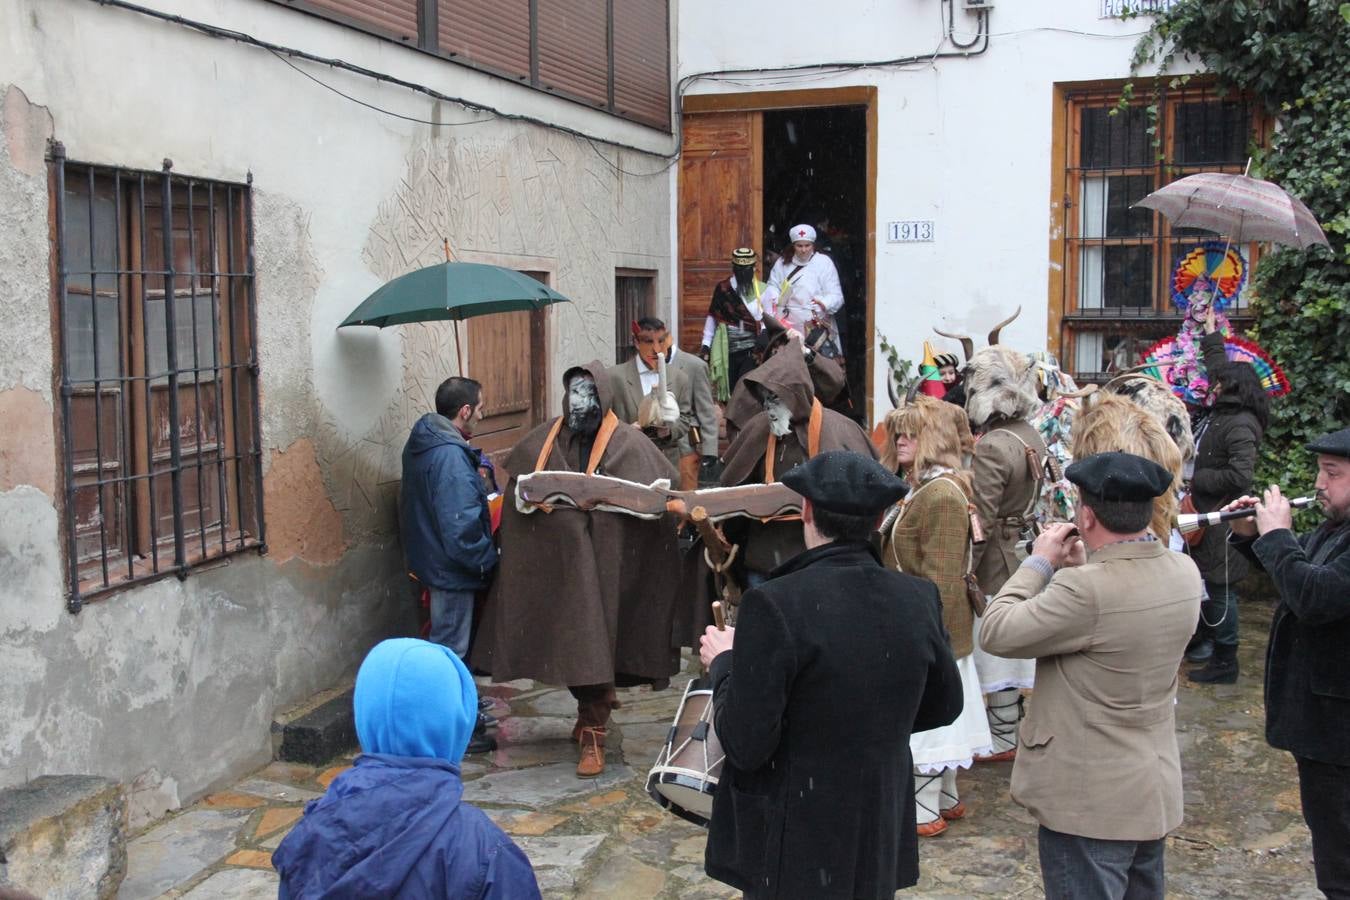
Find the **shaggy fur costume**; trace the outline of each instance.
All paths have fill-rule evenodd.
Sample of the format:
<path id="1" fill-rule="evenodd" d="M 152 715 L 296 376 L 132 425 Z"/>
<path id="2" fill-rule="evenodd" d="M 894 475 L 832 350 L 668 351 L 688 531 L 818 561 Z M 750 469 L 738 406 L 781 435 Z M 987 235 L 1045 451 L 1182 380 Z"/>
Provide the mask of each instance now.
<path id="1" fill-rule="evenodd" d="M 1073 458 L 1082 459 L 1100 452 L 1123 451 L 1150 459 L 1172 473 L 1175 485 L 1180 485 L 1182 478 L 1182 452 L 1164 425 L 1164 420 L 1147 407 L 1123 396 L 1107 392 L 1098 392 L 1085 400 L 1084 408 L 1075 419 L 1071 436 Z M 1164 544 L 1168 541 L 1178 505 L 1175 491 L 1169 490 L 1155 500 L 1150 529 Z M 1175 400 L 1174 396 L 1163 386 L 1164 394 Z"/>
<path id="2" fill-rule="evenodd" d="M 1112 379 L 1105 387 L 1106 391 L 1127 398 L 1153 415 L 1163 426 L 1181 453 L 1183 462 L 1194 458 L 1196 449 L 1188 411 L 1184 402 L 1176 396 L 1168 386 L 1156 378 L 1141 374 L 1131 374 Z M 1175 473 L 1178 477 L 1177 485 L 1181 482 L 1179 473 Z"/>
<path id="3" fill-rule="evenodd" d="M 981 350 L 972 356 L 967 367 L 965 383 L 966 393 L 965 407 L 972 426 L 978 430 L 1000 420 L 1026 420 L 1041 406 L 1037 390 L 1039 381 L 1037 372 L 1027 355 L 997 344 Z"/>

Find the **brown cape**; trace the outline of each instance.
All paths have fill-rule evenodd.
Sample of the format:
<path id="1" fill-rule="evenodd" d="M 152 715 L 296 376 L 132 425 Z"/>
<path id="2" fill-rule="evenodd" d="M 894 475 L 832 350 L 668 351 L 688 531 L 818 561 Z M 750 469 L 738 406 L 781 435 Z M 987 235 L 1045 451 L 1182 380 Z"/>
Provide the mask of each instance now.
<path id="1" fill-rule="evenodd" d="M 827 409 L 839 398 L 845 386 L 843 371 L 836 362 L 820 354 L 815 354 L 812 362 L 807 364 L 814 395 Z M 728 441 L 733 441 L 741 429 L 762 409 L 762 405 L 742 378 L 736 385 L 726 406 L 725 416 Z M 800 343 L 795 338 L 777 353 L 796 352 L 801 353 Z"/>
<path id="2" fill-rule="evenodd" d="M 744 376 L 742 380 L 774 393 L 788 406 L 791 414 L 791 432 L 778 441 L 774 469 L 775 479 L 807 459 L 807 427 L 814 395 L 811 379 L 802 354 L 789 347 Z M 768 522 L 746 521 L 742 534 L 744 543 L 742 556 L 748 569 L 765 573 L 805 550 L 800 521 Z M 769 433 L 768 413 L 761 411 L 746 423 L 726 453 L 722 484 L 726 486 L 764 482 L 764 460 Z M 877 451 L 859 424 L 827 408 L 823 413 L 818 451 L 851 450 L 876 460 Z"/>
<path id="3" fill-rule="evenodd" d="M 663 680 L 678 671 L 678 654 L 671 641 L 679 557 L 674 516 L 645 520 L 610 512 L 587 512 L 559 507 L 550 512 L 520 513 L 515 506 L 516 475 L 533 471 L 553 421 L 535 427 L 514 448 L 505 466 L 513 475 L 507 488 L 500 530 L 502 554 L 477 641 L 470 658 L 471 665 L 501 682 L 523 677 L 565 686 Z M 638 428 L 619 422 L 595 472 L 645 484 L 662 477 L 676 483 L 679 474 Z M 563 423 L 544 469 L 584 472 L 590 447 Z M 605 367 L 597 361 L 581 367 L 594 377 L 602 410 L 609 411 L 613 397 Z"/>

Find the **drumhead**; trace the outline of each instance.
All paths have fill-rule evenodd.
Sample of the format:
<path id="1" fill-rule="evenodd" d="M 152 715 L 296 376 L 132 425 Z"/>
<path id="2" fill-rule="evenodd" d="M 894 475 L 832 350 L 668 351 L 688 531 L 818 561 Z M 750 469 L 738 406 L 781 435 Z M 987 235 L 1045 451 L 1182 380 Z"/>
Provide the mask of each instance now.
<path id="1" fill-rule="evenodd" d="M 700 777 L 693 773 L 669 771 L 653 772 L 649 784 L 649 789 L 658 793 L 668 801 L 674 812 L 676 808 L 701 817 L 705 821 L 711 817 L 713 798 L 717 784 L 717 778 Z"/>

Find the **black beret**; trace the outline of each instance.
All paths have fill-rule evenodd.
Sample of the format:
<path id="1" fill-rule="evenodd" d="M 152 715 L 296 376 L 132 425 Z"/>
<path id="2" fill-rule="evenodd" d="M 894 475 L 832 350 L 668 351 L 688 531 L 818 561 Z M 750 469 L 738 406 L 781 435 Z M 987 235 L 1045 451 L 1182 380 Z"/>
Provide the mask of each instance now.
<path id="1" fill-rule="evenodd" d="M 821 509 L 851 515 L 865 515 L 878 513 L 905 496 L 910 486 L 869 457 L 851 451 L 837 450 L 821 453 L 783 475 L 781 482 Z"/>
<path id="2" fill-rule="evenodd" d="M 1139 502 L 1149 501 L 1163 494 L 1173 482 L 1173 475 L 1154 461 L 1132 454 L 1114 451 L 1095 454 L 1073 463 L 1065 471 L 1066 477 L 1086 494 L 1104 501 Z"/>
<path id="3" fill-rule="evenodd" d="M 1307 445 L 1307 449 L 1315 453 L 1350 458 L 1350 427 L 1320 437 Z"/>

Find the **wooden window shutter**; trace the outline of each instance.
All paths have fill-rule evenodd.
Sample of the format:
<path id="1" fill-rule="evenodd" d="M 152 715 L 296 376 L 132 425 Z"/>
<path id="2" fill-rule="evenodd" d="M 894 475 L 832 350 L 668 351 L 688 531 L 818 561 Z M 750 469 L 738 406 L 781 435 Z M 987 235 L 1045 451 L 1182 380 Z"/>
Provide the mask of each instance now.
<path id="1" fill-rule="evenodd" d="M 669 88 L 669 69 L 668 0 L 616 0 L 614 7 L 614 100 L 616 113 L 648 124 L 668 129 L 670 111 Z"/>
<path id="2" fill-rule="evenodd" d="M 607 0 L 548 0 L 538 4 L 538 57 L 540 86 L 587 102 L 603 108 L 608 106 Z"/>
<path id="3" fill-rule="evenodd" d="M 291 4 L 369 30 L 393 37 L 416 47 L 418 35 L 418 0 L 302 0 L 298 2 L 291 0 Z"/>
<path id="4" fill-rule="evenodd" d="M 472 63 L 517 78 L 528 79 L 530 72 L 529 0 L 438 0 L 438 46 L 442 52 L 454 54 Z"/>

